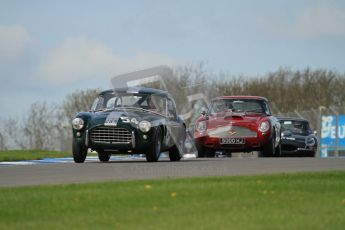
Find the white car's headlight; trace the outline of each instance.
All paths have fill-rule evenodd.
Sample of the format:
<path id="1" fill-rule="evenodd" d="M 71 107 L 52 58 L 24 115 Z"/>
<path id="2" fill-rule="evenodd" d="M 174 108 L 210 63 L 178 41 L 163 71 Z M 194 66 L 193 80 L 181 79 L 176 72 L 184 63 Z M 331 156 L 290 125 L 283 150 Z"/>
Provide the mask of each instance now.
<path id="1" fill-rule="evenodd" d="M 197 123 L 196 128 L 197 131 L 201 132 L 205 132 L 206 130 L 206 122 L 202 121 L 202 122 Z"/>
<path id="2" fill-rule="evenodd" d="M 141 121 L 139 124 L 139 128 L 142 132 L 147 133 L 151 128 L 151 123 L 148 121 Z"/>
<path id="3" fill-rule="evenodd" d="M 307 146 L 311 146 L 310 147 L 315 145 L 316 143 L 315 139 L 313 137 L 309 137 L 306 142 Z"/>
<path id="4" fill-rule="evenodd" d="M 263 132 L 267 132 L 270 128 L 270 123 L 268 121 L 265 121 L 261 122 L 261 123 L 259 127 L 259 131 Z"/>
<path id="5" fill-rule="evenodd" d="M 72 123 L 72 127 L 77 130 L 81 130 L 83 128 L 84 124 L 84 123 L 83 119 L 79 118 L 74 118 L 76 119 L 73 119 Z"/>

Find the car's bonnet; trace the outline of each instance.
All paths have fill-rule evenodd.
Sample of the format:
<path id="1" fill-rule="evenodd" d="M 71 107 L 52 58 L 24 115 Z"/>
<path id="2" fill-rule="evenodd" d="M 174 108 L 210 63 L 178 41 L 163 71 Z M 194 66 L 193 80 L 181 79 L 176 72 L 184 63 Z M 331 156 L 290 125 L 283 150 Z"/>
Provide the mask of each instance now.
<path id="1" fill-rule="evenodd" d="M 90 124 L 88 125 L 93 126 L 103 124 L 110 120 L 114 121 L 117 123 L 121 118 L 125 118 L 130 120 L 134 118 L 138 121 L 145 120 L 152 121 L 156 119 L 160 119 L 163 117 L 153 113 L 137 110 L 113 110 L 109 111 L 101 111 L 92 113 L 92 116 L 90 120 Z"/>
<path id="2" fill-rule="evenodd" d="M 262 121 L 266 116 L 262 114 L 255 114 L 245 115 L 244 113 L 240 114 L 235 114 L 234 112 L 231 116 L 229 115 L 225 116 L 221 114 L 217 114 L 214 116 L 209 116 L 208 120 L 207 121 L 207 128 L 209 129 L 213 129 L 222 126 L 229 126 L 227 125 L 238 126 L 247 127 L 255 131 L 258 127 L 261 120 Z"/>

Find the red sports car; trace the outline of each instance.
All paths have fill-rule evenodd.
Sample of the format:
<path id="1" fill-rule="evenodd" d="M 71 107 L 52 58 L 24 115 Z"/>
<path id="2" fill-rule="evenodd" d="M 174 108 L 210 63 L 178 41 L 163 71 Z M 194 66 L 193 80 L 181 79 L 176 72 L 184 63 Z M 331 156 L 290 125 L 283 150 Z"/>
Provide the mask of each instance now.
<path id="1" fill-rule="evenodd" d="M 222 96 L 212 100 L 207 112 L 203 112 L 201 117 L 197 119 L 194 132 L 195 142 L 198 152 L 198 157 L 214 157 L 216 152 L 225 155 L 231 155 L 232 152 L 244 152 L 259 151 L 259 156 L 271 157 L 272 156 L 280 156 L 281 152 L 281 126 L 278 120 L 272 115 L 267 98 L 256 96 Z"/>

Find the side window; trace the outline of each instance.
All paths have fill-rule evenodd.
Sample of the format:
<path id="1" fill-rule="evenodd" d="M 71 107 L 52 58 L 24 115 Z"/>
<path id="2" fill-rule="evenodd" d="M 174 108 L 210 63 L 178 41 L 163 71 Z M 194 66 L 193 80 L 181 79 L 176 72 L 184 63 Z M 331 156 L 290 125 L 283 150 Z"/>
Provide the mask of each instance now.
<path id="1" fill-rule="evenodd" d="M 168 117 L 174 117 L 174 119 L 177 119 L 176 109 L 175 105 L 171 99 L 168 99 L 167 102 L 167 107 Z"/>
<path id="2" fill-rule="evenodd" d="M 97 110 L 97 106 L 99 101 L 99 97 L 95 99 L 91 107 L 91 111 L 93 111 Z"/>
<path id="3" fill-rule="evenodd" d="M 164 111 L 164 101 L 162 97 L 157 95 L 151 95 L 148 99 L 149 109 L 152 109 L 160 113 L 164 113 L 165 109 Z"/>
<path id="4" fill-rule="evenodd" d="M 103 104 L 104 98 L 101 96 L 100 96 L 96 98 L 93 103 L 91 107 L 91 111 L 94 111 L 99 110 L 103 108 Z"/>
<path id="5" fill-rule="evenodd" d="M 116 97 L 112 97 L 114 98 L 110 98 L 107 102 L 106 105 L 106 109 L 111 109 L 115 107 L 115 103 Z"/>

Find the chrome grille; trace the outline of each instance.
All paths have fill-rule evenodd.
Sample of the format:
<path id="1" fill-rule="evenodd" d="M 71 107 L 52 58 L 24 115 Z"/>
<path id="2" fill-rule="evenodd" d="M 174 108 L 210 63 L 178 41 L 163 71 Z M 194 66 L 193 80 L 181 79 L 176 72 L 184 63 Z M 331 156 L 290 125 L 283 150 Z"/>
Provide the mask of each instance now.
<path id="1" fill-rule="evenodd" d="M 257 133 L 253 131 L 246 127 L 236 126 L 221 126 L 223 127 L 218 127 L 208 131 L 208 135 L 211 137 L 223 138 L 230 137 L 257 137 Z"/>
<path id="2" fill-rule="evenodd" d="M 132 136 L 130 132 L 127 129 L 119 127 L 114 127 L 100 126 L 95 128 L 90 131 L 90 138 L 92 142 L 104 143 L 123 144 L 128 144 L 132 142 Z"/>

